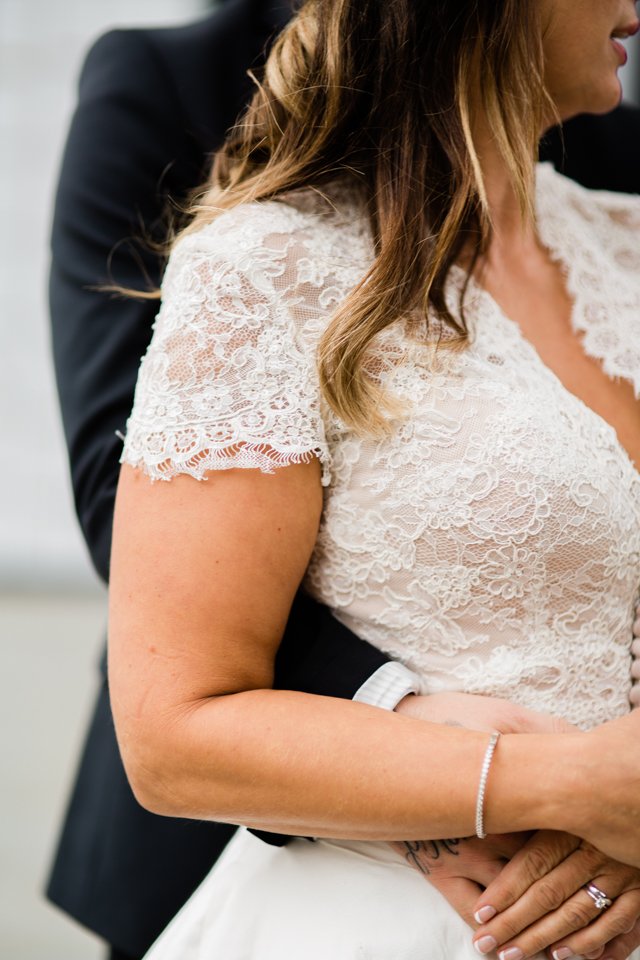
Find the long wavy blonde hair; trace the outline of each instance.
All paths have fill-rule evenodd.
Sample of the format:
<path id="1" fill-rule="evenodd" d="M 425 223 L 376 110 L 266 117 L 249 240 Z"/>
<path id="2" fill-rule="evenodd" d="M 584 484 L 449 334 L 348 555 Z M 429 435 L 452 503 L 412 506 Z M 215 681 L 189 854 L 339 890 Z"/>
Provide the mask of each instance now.
<path id="1" fill-rule="evenodd" d="M 273 45 L 253 98 L 215 158 L 211 176 L 191 208 L 191 231 L 237 204 L 269 198 L 298 187 L 317 186 L 345 171 L 358 180 L 366 191 L 376 255 L 369 271 L 332 317 L 321 340 L 318 359 L 322 390 L 334 412 L 358 431 L 377 429 L 383 422 L 380 390 L 362 362 L 374 337 L 400 317 L 417 312 L 426 325 L 432 310 L 461 344 L 469 337 L 462 304 L 458 318 L 446 307 L 445 286 L 450 267 L 463 251 L 470 256 L 469 276 L 491 240 L 491 224 L 479 161 L 472 134 L 473 111 L 482 108 L 510 173 L 524 216 L 531 216 L 535 160 L 540 129 L 551 104 L 544 87 L 542 39 L 538 0 L 306 0 Z"/>

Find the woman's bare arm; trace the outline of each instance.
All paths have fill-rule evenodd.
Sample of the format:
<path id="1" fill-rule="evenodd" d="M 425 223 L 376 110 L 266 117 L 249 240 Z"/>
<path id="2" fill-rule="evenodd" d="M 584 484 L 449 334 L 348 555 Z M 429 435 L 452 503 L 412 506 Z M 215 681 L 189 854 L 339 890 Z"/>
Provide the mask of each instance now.
<path id="1" fill-rule="evenodd" d="M 473 834 L 476 792 L 487 739 L 484 733 L 433 725 L 354 703 L 270 689 L 274 658 L 291 600 L 304 572 L 315 541 L 321 508 L 319 468 L 316 460 L 264 475 L 252 470 L 220 471 L 201 484 L 187 477 L 152 484 L 143 474 L 125 465 L 122 471 L 115 514 L 109 637 L 111 694 L 119 741 L 132 786 L 143 805 L 164 814 L 234 822 L 302 835 L 405 840 Z M 583 735 L 502 737 L 491 771 L 485 824 L 491 832 L 508 832 L 543 827 L 580 830 L 580 823 L 568 821 L 589 818 L 589 802 L 572 803 L 575 786 L 582 787 L 580 765 L 569 768 L 565 760 L 574 752 L 590 757 Z"/>

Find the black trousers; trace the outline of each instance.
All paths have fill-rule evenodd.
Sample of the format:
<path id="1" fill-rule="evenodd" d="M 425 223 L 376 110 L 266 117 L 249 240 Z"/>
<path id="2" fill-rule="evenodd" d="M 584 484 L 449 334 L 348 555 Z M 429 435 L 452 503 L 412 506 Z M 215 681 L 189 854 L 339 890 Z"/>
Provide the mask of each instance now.
<path id="1" fill-rule="evenodd" d="M 112 947 L 108 955 L 108 960 L 140 960 L 140 958 L 133 957 L 118 950 Z"/>

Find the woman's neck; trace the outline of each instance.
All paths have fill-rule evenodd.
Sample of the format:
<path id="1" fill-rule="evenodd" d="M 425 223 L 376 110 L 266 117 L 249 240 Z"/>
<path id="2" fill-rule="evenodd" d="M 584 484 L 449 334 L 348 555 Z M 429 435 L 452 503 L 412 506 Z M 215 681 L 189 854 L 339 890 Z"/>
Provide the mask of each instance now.
<path id="1" fill-rule="evenodd" d="M 535 225 L 523 215 L 520 202 L 508 168 L 488 125 L 478 122 L 474 130 L 474 140 L 483 176 L 485 189 L 492 225 L 492 242 L 486 258 L 489 262 L 495 258 L 508 260 L 526 255 L 534 247 L 540 247 Z"/>

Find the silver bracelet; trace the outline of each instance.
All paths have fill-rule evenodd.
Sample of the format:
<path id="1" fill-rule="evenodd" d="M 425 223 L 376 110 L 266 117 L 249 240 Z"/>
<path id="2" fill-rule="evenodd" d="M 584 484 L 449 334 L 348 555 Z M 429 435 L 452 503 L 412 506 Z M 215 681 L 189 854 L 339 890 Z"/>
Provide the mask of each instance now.
<path id="1" fill-rule="evenodd" d="M 476 834 L 479 839 L 485 839 L 486 835 L 484 828 L 484 803 L 488 776 L 495 749 L 501 732 L 494 731 L 491 736 L 489 743 L 486 750 L 481 771 L 476 804 L 476 811 L 475 822 Z"/>

